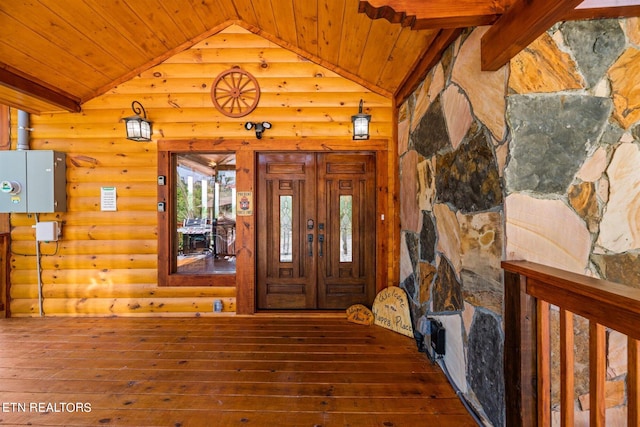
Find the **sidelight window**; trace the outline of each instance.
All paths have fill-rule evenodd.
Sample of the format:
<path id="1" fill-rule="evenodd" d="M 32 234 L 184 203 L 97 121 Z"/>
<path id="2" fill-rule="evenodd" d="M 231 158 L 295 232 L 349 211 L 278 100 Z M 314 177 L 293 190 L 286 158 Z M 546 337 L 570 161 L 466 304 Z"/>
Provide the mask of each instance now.
<path id="1" fill-rule="evenodd" d="M 280 262 L 293 262 L 292 245 L 293 230 L 292 223 L 293 225 L 292 206 L 293 200 L 292 196 L 286 195 L 280 197 Z"/>
<path id="2" fill-rule="evenodd" d="M 339 210 L 340 238 L 340 262 L 352 262 L 353 260 L 352 254 L 353 244 L 352 240 L 353 234 L 353 195 L 341 195 L 339 198 L 340 209 Z"/>

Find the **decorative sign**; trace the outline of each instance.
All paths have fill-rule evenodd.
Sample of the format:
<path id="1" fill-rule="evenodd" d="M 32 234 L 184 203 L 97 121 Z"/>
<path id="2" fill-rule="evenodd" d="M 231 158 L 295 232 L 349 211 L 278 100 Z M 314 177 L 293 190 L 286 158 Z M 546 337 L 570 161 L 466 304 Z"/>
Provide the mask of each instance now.
<path id="1" fill-rule="evenodd" d="M 382 290 L 375 298 L 372 310 L 375 318 L 375 324 L 386 328 L 407 336 L 414 338 L 413 330 L 410 316 L 408 299 L 404 290 L 400 287 L 392 286 Z"/>
<path id="2" fill-rule="evenodd" d="M 350 306 L 346 311 L 347 315 L 347 320 L 354 323 L 364 325 L 372 325 L 374 322 L 374 317 L 372 311 L 365 306 L 360 304 Z"/>
<path id="3" fill-rule="evenodd" d="M 101 211 L 117 211 L 117 206 L 116 187 L 101 187 Z"/>
<path id="4" fill-rule="evenodd" d="M 252 192 L 237 192 L 237 197 L 236 216 L 249 216 L 253 215 L 253 199 Z"/>

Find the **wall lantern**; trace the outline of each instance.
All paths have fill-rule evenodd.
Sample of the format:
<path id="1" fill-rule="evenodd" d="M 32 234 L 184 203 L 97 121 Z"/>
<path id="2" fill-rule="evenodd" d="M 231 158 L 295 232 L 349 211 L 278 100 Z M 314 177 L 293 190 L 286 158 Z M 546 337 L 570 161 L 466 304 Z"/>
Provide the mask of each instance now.
<path id="1" fill-rule="evenodd" d="M 369 124 L 371 119 L 371 115 L 365 114 L 362 113 L 363 107 L 363 101 L 361 98 L 359 105 L 359 110 L 358 114 L 352 116 L 351 118 L 353 125 L 353 140 L 365 140 L 369 139 Z"/>
<path id="2" fill-rule="evenodd" d="M 253 122 L 249 122 L 245 123 L 245 130 L 250 130 L 255 127 L 256 136 L 257 140 L 262 138 L 262 134 L 266 129 L 270 129 L 272 126 L 270 122 L 255 123 Z"/>
<path id="3" fill-rule="evenodd" d="M 124 118 L 126 128 L 127 138 L 128 139 L 141 142 L 151 141 L 151 132 L 152 134 L 151 122 L 147 118 L 145 108 L 137 101 L 132 101 L 131 108 L 136 115 Z M 143 117 L 139 116 L 142 112 Z"/>

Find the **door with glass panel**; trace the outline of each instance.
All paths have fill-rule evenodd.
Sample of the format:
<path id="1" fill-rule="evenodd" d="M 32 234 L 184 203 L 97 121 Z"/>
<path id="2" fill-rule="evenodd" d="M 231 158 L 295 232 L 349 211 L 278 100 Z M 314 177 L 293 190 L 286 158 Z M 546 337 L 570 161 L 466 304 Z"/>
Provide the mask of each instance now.
<path id="1" fill-rule="evenodd" d="M 258 155 L 257 228 L 257 305 L 259 309 L 343 309 L 355 303 L 371 304 L 375 294 L 375 156 L 369 153 L 267 153 Z"/>

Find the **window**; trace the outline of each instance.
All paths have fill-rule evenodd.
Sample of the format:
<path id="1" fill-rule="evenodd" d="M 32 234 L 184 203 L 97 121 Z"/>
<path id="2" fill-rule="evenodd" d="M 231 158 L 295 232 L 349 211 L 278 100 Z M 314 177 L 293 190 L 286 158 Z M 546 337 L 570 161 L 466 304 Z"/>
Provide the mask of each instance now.
<path id="1" fill-rule="evenodd" d="M 236 266 L 235 251 L 236 227 L 236 153 L 194 152 L 167 152 L 159 154 L 159 175 L 165 174 L 167 186 L 160 186 L 159 193 L 160 199 L 167 199 L 165 212 L 160 214 L 159 235 L 159 284 L 167 286 L 229 285 L 235 281 Z"/>
<path id="2" fill-rule="evenodd" d="M 176 236 L 177 246 L 176 273 L 205 274 L 235 273 L 235 201 L 236 196 L 235 179 L 235 154 L 175 154 L 176 158 L 175 198 Z"/>

